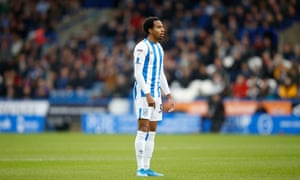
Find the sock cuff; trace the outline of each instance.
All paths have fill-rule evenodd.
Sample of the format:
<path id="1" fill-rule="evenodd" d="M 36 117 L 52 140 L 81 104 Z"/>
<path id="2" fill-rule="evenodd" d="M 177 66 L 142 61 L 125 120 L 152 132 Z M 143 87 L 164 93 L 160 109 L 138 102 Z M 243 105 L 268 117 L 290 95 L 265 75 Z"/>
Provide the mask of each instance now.
<path id="1" fill-rule="evenodd" d="M 141 131 L 137 131 L 137 136 L 145 139 L 147 135 L 147 132 Z"/>
<path id="2" fill-rule="evenodd" d="M 147 139 L 151 141 L 155 141 L 154 140 L 156 133 L 157 132 L 151 131 L 148 133 L 148 138 Z"/>
<path id="3" fill-rule="evenodd" d="M 148 131 L 149 135 L 155 135 L 156 133 L 156 131 L 149 131 L 149 133 Z"/>

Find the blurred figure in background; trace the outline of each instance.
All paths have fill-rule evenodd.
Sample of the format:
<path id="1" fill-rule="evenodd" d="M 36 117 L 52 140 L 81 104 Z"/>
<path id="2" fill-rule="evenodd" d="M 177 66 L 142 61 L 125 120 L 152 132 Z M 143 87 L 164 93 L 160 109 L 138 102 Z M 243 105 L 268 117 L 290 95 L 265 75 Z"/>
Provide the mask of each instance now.
<path id="1" fill-rule="evenodd" d="M 232 86 L 232 93 L 233 97 L 238 98 L 246 98 L 247 96 L 248 91 L 248 87 L 246 79 L 244 76 L 245 75 L 239 74 L 236 78 L 236 79 Z"/>
<path id="2" fill-rule="evenodd" d="M 214 94 L 208 98 L 208 113 L 207 118 L 211 120 L 211 132 L 216 133 L 220 132 L 223 124 L 225 120 L 225 110 L 220 94 Z"/>
<path id="3" fill-rule="evenodd" d="M 256 110 L 255 110 L 254 114 L 263 114 L 267 113 L 267 111 L 263 103 L 259 102 L 258 102 Z"/>
<path id="4" fill-rule="evenodd" d="M 284 80 L 279 86 L 278 90 L 278 94 L 280 98 L 297 98 L 298 96 L 298 91 L 297 84 L 294 82 L 292 80 L 290 76 L 287 76 Z"/>

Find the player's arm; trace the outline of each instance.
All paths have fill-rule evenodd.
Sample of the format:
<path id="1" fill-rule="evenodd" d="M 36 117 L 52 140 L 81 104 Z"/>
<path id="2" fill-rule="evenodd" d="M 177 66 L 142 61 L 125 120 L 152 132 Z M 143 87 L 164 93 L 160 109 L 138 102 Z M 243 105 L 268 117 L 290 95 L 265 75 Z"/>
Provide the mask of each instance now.
<path id="1" fill-rule="evenodd" d="M 155 103 L 153 99 L 150 94 L 150 89 L 146 84 L 146 80 L 144 79 L 143 72 L 144 63 L 148 48 L 143 45 L 143 44 L 139 44 L 135 47 L 134 52 L 134 76 L 138 85 L 139 85 L 146 96 L 149 106 L 155 106 Z"/>
<path id="2" fill-rule="evenodd" d="M 161 80 L 161 88 L 163 91 L 165 95 L 167 95 L 171 94 L 170 89 L 168 85 L 168 83 L 164 72 L 162 69 L 161 78 L 160 76 Z"/>
<path id="3" fill-rule="evenodd" d="M 165 75 L 164 70 L 163 70 L 161 74 L 161 88 L 164 93 L 165 94 L 166 94 L 168 101 L 169 107 L 168 112 L 171 112 L 175 110 L 175 103 L 171 94 L 170 88 L 169 88 L 167 80 Z"/>

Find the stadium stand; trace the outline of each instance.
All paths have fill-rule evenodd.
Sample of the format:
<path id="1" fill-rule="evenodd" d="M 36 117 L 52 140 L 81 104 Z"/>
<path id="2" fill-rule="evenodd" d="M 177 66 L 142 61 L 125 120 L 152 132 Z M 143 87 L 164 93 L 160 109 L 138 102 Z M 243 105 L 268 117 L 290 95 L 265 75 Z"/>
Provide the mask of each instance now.
<path id="1" fill-rule="evenodd" d="M 95 100 L 118 97 L 130 97 L 133 80 L 132 71 L 132 49 L 135 42 L 145 36 L 140 27 L 143 20 L 146 16 L 159 16 L 165 23 L 168 33 L 166 40 L 162 43 L 166 51 L 165 57 L 166 73 L 175 96 L 180 101 L 204 98 L 214 93 L 219 93 L 226 98 L 255 99 L 291 99 L 295 101 L 299 98 L 299 91 L 300 79 L 299 75 L 300 49 L 299 41 L 293 42 L 280 37 L 280 33 L 297 25 L 300 19 L 300 4 L 298 0 L 271 0 L 263 1 L 249 0 L 241 1 L 217 0 L 213 1 L 205 0 L 185 0 L 181 1 L 171 0 L 160 1 L 156 0 L 142 1 L 138 0 L 118 1 L 102 1 L 98 3 L 87 0 L 57 1 L 43 0 L 13 0 L 0 2 L 0 98 L 5 99 L 48 99 L 54 103 L 73 101 L 86 103 Z M 73 24 L 78 24 L 78 19 L 74 17 L 84 11 L 92 8 L 99 12 L 110 9 L 111 15 L 106 17 L 98 17 L 100 21 L 95 21 L 82 27 L 76 26 L 77 34 L 68 33 L 68 41 L 61 42 L 63 32 L 68 28 L 74 28 Z M 58 28 L 67 18 L 70 23 L 62 28 Z"/>

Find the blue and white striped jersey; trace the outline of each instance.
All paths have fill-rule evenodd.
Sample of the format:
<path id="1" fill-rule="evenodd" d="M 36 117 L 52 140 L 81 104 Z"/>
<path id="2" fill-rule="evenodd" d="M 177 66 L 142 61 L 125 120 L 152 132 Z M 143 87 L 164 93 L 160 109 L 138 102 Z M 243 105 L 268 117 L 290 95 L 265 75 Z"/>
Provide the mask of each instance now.
<path id="1" fill-rule="evenodd" d="M 133 55 L 134 57 L 134 75 L 136 80 L 134 88 L 134 98 L 141 97 L 145 97 L 146 93 L 150 93 L 152 97 L 161 97 L 161 93 L 160 89 L 162 89 L 165 94 L 169 94 L 170 92 L 163 68 L 163 64 L 164 52 L 162 47 L 159 42 L 155 43 L 148 40 L 149 39 L 144 39 L 135 46 Z"/>

